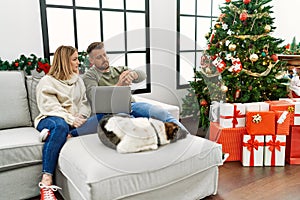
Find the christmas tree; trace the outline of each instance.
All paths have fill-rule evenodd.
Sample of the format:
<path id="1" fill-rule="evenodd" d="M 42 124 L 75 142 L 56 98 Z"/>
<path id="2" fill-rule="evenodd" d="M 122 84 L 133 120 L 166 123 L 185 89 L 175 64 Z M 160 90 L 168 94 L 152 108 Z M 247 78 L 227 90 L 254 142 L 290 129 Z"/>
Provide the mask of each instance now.
<path id="1" fill-rule="evenodd" d="M 275 38 L 270 34 L 276 29 L 273 25 L 275 19 L 270 16 L 272 6 L 267 5 L 272 0 L 225 0 L 224 4 L 220 8 L 221 14 L 210 31 L 206 36 L 207 42 L 207 49 L 203 52 L 200 63 L 200 69 L 195 71 L 195 80 L 190 82 L 191 88 L 183 104 L 183 115 L 188 115 L 191 111 L 190 103 L 187 98 L 193 90 L 199 106 L 199 112 L 197 113 L 201 121 L 208 118 L 208 112 L 201 113 L 204 107 L 208 107 L 211 101 L 238 102 L 244 103 L 249 102 L 256 102 L 268 100 L 275 100 L 281 97 L 286 97 L 287 93 L 286 86 L 280 83 L 287 82 L 282 77 L 286 70 L 286 63 L 279 61 L 277 54 L 284 52 L 285 47 L 279 47 L 284 40 Z M 207 101 L 207 105 L 200 105 L 203 100 Z M 208 90 L 202 90 L 207 86 Z M 200 128 L 203 125 L 199 123 Z"/>

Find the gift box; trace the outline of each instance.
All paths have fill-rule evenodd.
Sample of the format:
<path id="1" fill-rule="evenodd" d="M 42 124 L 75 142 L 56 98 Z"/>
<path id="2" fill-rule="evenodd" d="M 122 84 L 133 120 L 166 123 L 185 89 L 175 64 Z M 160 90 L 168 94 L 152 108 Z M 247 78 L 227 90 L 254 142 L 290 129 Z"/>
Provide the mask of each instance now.
<path id="1" fill-rule="evenodd" d="M 210 107 L 209 116 L 209 120 L 212 122 L 219 122 L 220 114 L 220 102 L 214 101 L 212 101 Z"/>
<path id="2" fill-rule="evenodd" d="M 274 111 L 275 113 L 275 125 L 276 129 L 275 133 L 278 135 L 289 135 L 290 127 L 290 113 L 286 111 Z"/>
<path id="3" fill-rule="evenodd" d="M 264 166 L 284 166 L 285 164 L 286 139 L 286 135 L 266 135 L 265 137 L 264 156 Z"/>
<path id="4" fill-rule="evenodd" d="M 262 135 L 249 135 L 245 134 L 244 136 L 243 134 L 242 151 L 242 165 L 245 166 L 263 166 L 263 161 L 264 141 L 264 136 Z"/>
<path id="5" fill-rule="evenodd" d="M 210 122 L 210 130 L 209 139 L 216 142 L 220 144 L 222 144 L 222 151 L 225 153 L 229 153 L 229 158 L 225 161 L 240 161 L 241 159 L 242 139 L 243 135 L 246 134 L 246 129 L 245 127 L 233 128 L 222 128 L 218 123 L 214 122 Z"/>
<path id="6" fill-rule="evenodd" d="M 292 125 L 300 125 L 300 102 L 293 102 L 294 106 L 295 104 L 294 117 L 294 124 Z"/>
<path id="7" fill-rule="evenodd" d="M 248 112 L 246 115 L 246 125 L 247 133 L 251 135 L 271 135 L 275 134 L 275 112 L 273 111 L 266 111 L 262 112 L 258 111 L 260 112 Z"/>
<path id="8" fill-rule="evenodd" d="M 248 112 L 261 111 L 269 111 L 269 104 L 265 102 L 252 102 L 250 103 L 244 103 L 245 107 L 246 113 Z"/>
<path id="9" fill-rule="evenodd" d="M 300 98 L 279 98 L 279 102 L 280 100 L 284 100 L 290 102 L 300 102 Z"/>
<path id="10" fill-rule="evenodd" d="M 290 126 L 290 133 L 286 138 L 286 161 L 290 164 L 300 164 L 300 127 L 298 124 L 297 126 L 293 125 L 294 126 Z"/>
<path id="11" fill-rule="evenodd" d="M 280 100 L 276 101 L 267 101 L 265 102 L 269 103 L 269 110 L 272 111 L 288 111 L 290 114 L 290 125 L 294 125 L 294 115 L 295 105 L 292 103 L 285 100 Z"/>
<path id="12" fill-rule="evenodd" d="M 220 105 L 220 123 L 221 127 L 226 128 L 230 128 L 245 127 L 245 105 L 240 103 L 230 104 L 232 103 L 223 103 L 221 104 Z"/>

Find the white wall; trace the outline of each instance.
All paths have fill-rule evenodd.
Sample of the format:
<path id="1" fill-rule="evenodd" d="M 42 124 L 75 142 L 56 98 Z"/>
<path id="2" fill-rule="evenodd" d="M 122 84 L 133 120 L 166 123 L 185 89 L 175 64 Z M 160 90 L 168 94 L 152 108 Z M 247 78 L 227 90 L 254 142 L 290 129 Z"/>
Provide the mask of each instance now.
<path id="1" fill-rule="evenodd" d="M 176 105 L 181 105 L 181 100 L 184 96 L 187 90 L 176 90 L 176 0 L 150 0 L 150 5 L 151 45 L 152 49 L 151 54 L 151 63 L 152 93 L 141 95 L 147 97 Z M 0 5 L 0 57 L 4 60 L 13 60 L 17 58 L 22 54 L 28 55 L 32 52 L 41 58 L 43 55 L 43 49 L 40 16 L 39 0 L 1 0 Z M 272 9 L 274 12 L 276 30 L 273 35 L 286 40 L 289 44 L 294 36 L 300 41 L 300 28 L 297 23 L 297 19 L 300 17 L 300 13 L 298 10 L 300 6 L 300 1 L 294 0 L 274 0 L 270 3 L 275 7 Z"/>
<path id="2" fill-rule="evenodd" d="M 43 48 L 41 26 L 40 15 L 39 0 L 2 0 L 0 3 L 0 56 L 2 60 L 14 60 L 22 54 L 29 56 L 32 53 L 36 54 L 39 58 L 43 56 Z"/>

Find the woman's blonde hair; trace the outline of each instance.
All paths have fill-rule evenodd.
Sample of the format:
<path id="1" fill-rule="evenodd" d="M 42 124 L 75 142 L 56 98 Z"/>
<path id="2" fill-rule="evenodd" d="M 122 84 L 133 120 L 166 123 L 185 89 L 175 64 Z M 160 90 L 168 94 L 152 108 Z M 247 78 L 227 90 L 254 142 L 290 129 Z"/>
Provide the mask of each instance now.
<path id="1" fill-rule="evenodd" d="M 73 71 L 70 63 L 71 61 L 71 57 L 76 51 L 77 53 L 77 49 L 71 46 L 65 46 L 61 45 L 63 46 L 58 47 L 54 54 L 54 56 L 52 64 L 50 69 L 48 73 L 48 75 L 50 75 L 59 80 L 66 80 L 71 79 L 72 76 L 74 72 Z"/>

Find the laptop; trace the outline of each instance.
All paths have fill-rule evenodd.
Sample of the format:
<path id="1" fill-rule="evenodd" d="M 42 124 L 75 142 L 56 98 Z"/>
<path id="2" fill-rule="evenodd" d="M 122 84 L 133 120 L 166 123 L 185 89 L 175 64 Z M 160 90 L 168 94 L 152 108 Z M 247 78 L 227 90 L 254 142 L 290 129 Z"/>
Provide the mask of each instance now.
<path id="1" fill-rule="evenodd" d="M 130 86 L 97 86 L 92 89 L 92 97 L 91 102 L 92 112 L 95 113 L 102 113 L 107 114 L 109 113 L 114 114 L 121 113 L 125 113 L 129 114 L 131 111 L 131 90 Z"/>

